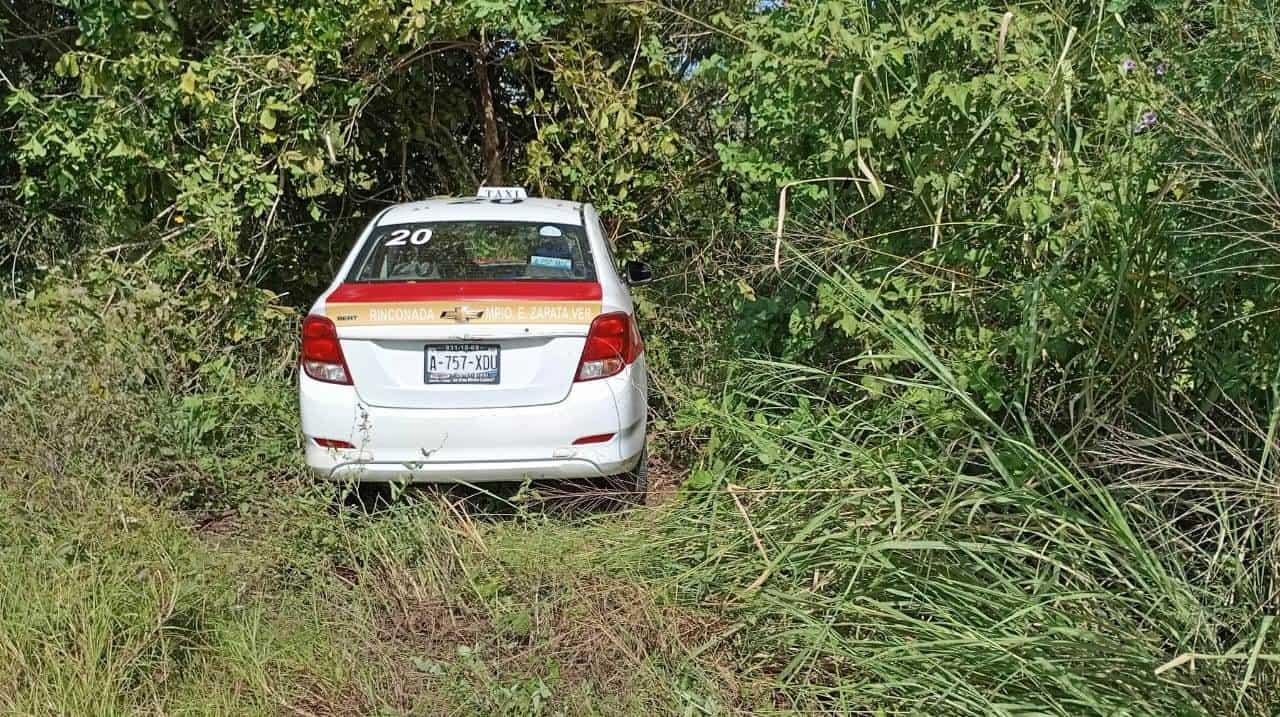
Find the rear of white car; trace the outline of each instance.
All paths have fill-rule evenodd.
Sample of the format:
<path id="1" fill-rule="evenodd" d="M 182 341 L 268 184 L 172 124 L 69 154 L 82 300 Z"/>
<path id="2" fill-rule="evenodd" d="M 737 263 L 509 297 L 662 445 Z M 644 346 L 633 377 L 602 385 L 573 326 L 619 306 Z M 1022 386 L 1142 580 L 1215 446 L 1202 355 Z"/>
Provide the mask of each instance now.
<path id="1" fill-rule="evenodd" d="M 304 321 L 300 381 L 301 414 L 307 464 L 318 474 L 335 479 L 369 481 L 461 481 L 586 478 L 623 474 L 636 470 L 644 449 L 647 403 L 643 348 L 627 286 L 615 269 L 595 211 L 588 205 L 540 199 L 479 199 L 439 199 L 392 207 L 370 222 L 336 277 Z"/>

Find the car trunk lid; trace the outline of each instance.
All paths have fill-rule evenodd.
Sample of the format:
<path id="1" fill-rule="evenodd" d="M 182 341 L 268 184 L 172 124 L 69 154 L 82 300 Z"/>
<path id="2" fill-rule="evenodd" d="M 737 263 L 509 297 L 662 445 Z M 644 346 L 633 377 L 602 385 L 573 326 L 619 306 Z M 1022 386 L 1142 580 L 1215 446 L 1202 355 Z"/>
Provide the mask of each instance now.
<path id="1" fill-rule="evenodd" d="M 344 283 L 326 298 L 325 314 L 334 321 L 357 393 L 369 406 L 406 408 L 492 408 L 551 404 L 562 400 L 569 394 L 591 320 L 601 312 L 601 286 L 595 281 L 439 281 Z M 435 371 L 429 372 L 428 360 L 435 358 Z M 483 382 L 449 383 L 454 380 Z"/>

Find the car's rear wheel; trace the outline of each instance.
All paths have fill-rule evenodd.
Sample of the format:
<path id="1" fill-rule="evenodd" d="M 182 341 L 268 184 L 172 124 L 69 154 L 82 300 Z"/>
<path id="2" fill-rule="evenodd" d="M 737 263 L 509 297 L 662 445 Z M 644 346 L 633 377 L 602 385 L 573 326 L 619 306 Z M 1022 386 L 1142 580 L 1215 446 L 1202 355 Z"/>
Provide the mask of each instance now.
<path id="1" fill-rule="evenodd" d="M 393 504 L 393 492 L 389 483 L 378 481 L 351 481 L 345 483 L 339 482 L 334 484 L 337 488 L 339 501 L 344 505 L 350 508 L 354 508 L 367 512 L 375 512 Z"/>
<path id="2" fill-rule="evenodd" d="M 612 476 L 606 482 L 609 489 L 615 492 L 617 500 L 623 503 L 634 505 L 645 505 L 648 489 L 647 449 L 642 449 L 639 459 L 635 467 L 628 472 Z"/>

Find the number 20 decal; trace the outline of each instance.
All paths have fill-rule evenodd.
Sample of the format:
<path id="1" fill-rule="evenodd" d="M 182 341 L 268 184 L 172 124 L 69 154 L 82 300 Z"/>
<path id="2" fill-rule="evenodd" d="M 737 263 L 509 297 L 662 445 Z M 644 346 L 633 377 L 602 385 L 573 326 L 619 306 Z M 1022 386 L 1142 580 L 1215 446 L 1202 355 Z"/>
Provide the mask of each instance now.
<path id="1" fill-rule="evenodd" d="M 399 229 L 392 232 L 389 239 L 385 241 L 384 246 L 393 247 L 405 246 L 406 242 L 410 244 L 418 246 L 426 244 L 431 238 L 432 234 L 431 229 L 425 228 L 415 230 L 405 229 Z"/>

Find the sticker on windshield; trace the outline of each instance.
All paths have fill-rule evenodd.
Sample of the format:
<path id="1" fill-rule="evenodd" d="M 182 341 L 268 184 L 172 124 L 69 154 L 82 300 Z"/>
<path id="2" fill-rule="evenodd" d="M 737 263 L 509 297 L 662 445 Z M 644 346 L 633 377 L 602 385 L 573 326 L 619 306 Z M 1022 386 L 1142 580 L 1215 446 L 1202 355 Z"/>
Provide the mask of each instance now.
<path id="1" fill-rule="evenodd" d="M 530 266 L 570 270 L 572 269 L 572 259 L 532 255 L 529 261 Z"/>
<path id="2" fill-rule="evenodd" d="M 553 225 L 545 225 L 540 228 L 539 233 L 541 237 L 563 237 L 563 232 L 560 228 Z"/>
<path id="3" fill-rule="evenodd" d="M 432 236 L 432 230 L 428 228 L 420 228 L 416 230 L 406 229 L 395 230 L 389 234 L 383 246 L 396 247 L 410 245 L 421 246 L 429 242 Z"/>

